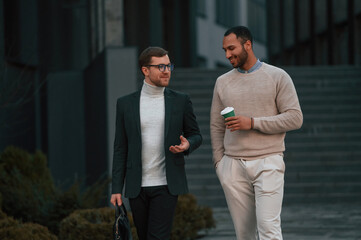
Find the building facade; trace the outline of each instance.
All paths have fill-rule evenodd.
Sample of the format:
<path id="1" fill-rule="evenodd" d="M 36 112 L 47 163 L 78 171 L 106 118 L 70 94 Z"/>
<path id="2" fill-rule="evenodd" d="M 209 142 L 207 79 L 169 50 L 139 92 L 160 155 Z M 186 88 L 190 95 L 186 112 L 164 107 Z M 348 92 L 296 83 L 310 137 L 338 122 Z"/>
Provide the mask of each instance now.
<path id="1" fill-rule="evenodd" d="M 307 0 L 303 1 L 291 0 L 276 0 L 267 2 L 268 19 L 267 17 L 268 41 L 267 45 L 269 61 L 276 65 L 361 65 L 361 2 L 356 0 Z"/>
<path id="2" fill-rule="evenodd" d="M 222 49 L 222 41 L 224 32 L 229 28 L 238 25 L 244 25 L 250 27 L 255 36 L 255 48 L 256 54 L 260 59 L 267 60 L 266 41 L 266 0 L 229 0 L 225 1 L 217 0 L 190 0 L 186 1 L 176 0 L 171 1 L 151 0 L 123 0 L 124 4 L 124 46 L 137 46 L 139 50 L 151 45 L 155 45 L 162 46 L 169 51 L 171 57 L 177 67 L 196 67 L 213 68 L 229 66 Z"/>
<path id="3" fill-rule="evenodd" d="M 32 151 L 39 149 L 47 154 L 51 171 L 58 182 L 70 182 L 74 179 L 89 179 L 89 183 L 94 182 L 99 176 L 110 171 L 111 166 L 115 121 L 115 104 L 118 97 L 133 91 L 139 87 L 137 57 L 140 51 L 149 46 L 161 46 L 168 50 L 171 58 L 177 68 L 213 68 L 229 66 L 222 49 L 222 40 L 224 32 L 230 27 L 237 25 L 248 25 L 254 33 L 256 55 L 263 60 L 267 60 L 266 41 L 266 0 L 260 0 L 171 0 L 29 0 L 0 0 L 0 121 L 0 151 L 10 144 Z"/>
<path id="4" fill-rule="evenodd" d="M 239 1 L 235 0 L 225 1 L 217 0 L 211 1 L 201 0 L 197 2 L 198 4 L 196 18 L 197 40 L 196 44 L 197 56 L 197 67 L 213 68 L 222 67 L 229 67 L 229 61 L 225 58 L 222 46 L 222 42 L 224 33 L 228 28 L 239 25 L 243 25 L 250 28 L 254 36 L 254 49 L 256 56 L 262 60 L 267 60 L 266 41 L 266 0 L 243 0 Z"/>

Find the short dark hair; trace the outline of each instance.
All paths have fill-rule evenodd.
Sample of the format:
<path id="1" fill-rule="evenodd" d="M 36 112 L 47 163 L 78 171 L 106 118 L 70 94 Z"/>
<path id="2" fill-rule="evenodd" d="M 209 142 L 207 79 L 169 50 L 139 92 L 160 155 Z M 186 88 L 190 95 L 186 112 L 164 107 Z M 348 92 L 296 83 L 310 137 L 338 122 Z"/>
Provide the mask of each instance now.
<path id="1" fill-rule="evenodd" d="M 138 62 L 139 64 L 140 69 L 144 66 L 149 65 L 151 62 L 151 58 L 154 57 L 162 57 L 168 54 L 168 51 L 160 47 L 148 47 L 140 54 Z"/>
<path id="2" fill-rule="evenodd" d="M 227 36 L 232 33 L 236 35 L 238 37 L 236 38 L 241 38 L 243 42 L 240 43 L 244 44 L 247 40 L 250 40 L 252 45 L 253 45 L 253 39 L 252 35 L 250 31 L 247 27 L 243 26 L 237 26 L 229 29 L 225 32 L 224 36 Z"/>

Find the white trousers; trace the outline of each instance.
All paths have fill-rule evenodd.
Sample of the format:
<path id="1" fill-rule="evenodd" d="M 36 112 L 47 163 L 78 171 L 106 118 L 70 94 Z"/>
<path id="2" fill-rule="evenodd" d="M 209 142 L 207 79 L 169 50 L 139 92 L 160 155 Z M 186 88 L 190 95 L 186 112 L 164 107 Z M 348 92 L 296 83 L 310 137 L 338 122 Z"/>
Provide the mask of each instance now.
<path id="1" fill-rule="evenodd" d="M 247 161 L 224 156 L 217 166 L 216 172 L 223 188 L 228 206 L 233 222 L 238 240 L 256 240 L 254 239 L 265 240 L 282 239 L 281 222 L 280 218 L 283 198 L 285 164 L 281 155 L 273 155 L 262 159 L 252 160 Z"/>

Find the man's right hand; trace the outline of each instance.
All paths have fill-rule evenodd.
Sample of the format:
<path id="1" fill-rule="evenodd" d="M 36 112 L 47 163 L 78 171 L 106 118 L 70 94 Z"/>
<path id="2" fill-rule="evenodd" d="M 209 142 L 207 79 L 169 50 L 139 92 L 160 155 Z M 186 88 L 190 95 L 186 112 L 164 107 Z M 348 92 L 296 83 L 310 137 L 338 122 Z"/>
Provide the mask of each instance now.
<path id="1" fill-rule="evenodd" d="M 244 116 L 233 116 L 225 119 L 225 124 L 227 129 L 230 129 L 231 132 L 238 130 L 248 130 L 252 129 L 252 118 Z"/>
<path id="2" fill-rule="evenodd" d="M 121 194 L 119 193 L 115 194 L 112 194 L 111 197 L 110 203 L 111 202 L 115 207 L 117 202 L 118 206 L 122 205 L 122 203 Z"/>

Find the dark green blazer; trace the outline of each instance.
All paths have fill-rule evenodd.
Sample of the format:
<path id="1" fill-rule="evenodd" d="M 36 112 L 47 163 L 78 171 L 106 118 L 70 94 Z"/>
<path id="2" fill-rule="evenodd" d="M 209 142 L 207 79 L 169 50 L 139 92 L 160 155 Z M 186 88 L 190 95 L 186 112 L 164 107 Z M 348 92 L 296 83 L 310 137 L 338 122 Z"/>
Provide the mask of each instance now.
<path id="1" fill-rule="evenodd" d="M 176 195 L 188 193 L 188 188 L 184 166 L 185 164 L 184 155 L 187 155 L 200 146 L 202 141 L 202 137 L 194 114 L 192 104 L 188 95 L 165 88 L 164 94 L 165 106 L 165 118 L 164 141 L 166 175 L 168 187 L 171 194 Z M 140 193 L 142 178 L 142 162 L 141 157 L 142 147 L 139 106 L 140 104 L 140 96 L 141 90 L 129 95 L 122 97 L 117 100 L 116 115 L 116 129 L 114 145 L 113 165 L 112 176 L 112 193 L 122 193 L 125 184 L 125 197 L 134 198 Z M 190 147 L 186 152 L 175 154 L 169 151 L 170 146 L 180 144 L 180 135 L 183 135 L 190 142 Z"/>

